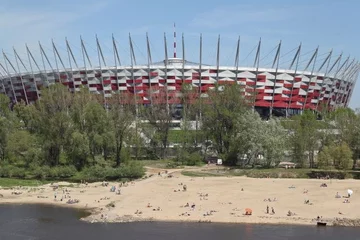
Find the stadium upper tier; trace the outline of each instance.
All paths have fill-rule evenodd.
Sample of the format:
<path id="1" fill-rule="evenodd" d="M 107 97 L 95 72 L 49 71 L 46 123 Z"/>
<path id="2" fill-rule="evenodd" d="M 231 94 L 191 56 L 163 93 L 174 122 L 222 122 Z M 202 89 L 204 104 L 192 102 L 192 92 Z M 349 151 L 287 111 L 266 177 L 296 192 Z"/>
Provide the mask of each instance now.
<path id="1" fill-rule="evenodd" d="M 318 110 L 324 107 L 331 109 L 340 106 L 348 106 L 359 72 L 359 63 L 349 58 L 343 58 L 342 54 L 334 57 L 331 52 L 327 53 L 320 63 L 318 59 L 318 48 L 313 52 L 303 68 L 299 68 L 299 60 L 301 53 L 301 45 L 294 50 L 295 54 L 291 58 L 289 69 L 279 68 L 281 46 L 280 42 L 271 61 L 272 65 L 268 68 L 262 67 L 260 63 L 260 54 L 261 40 L 256 45 L 256 49 L 254 65 L 250 67 L 243 67 L 239 65 L 239 57 L 240 41 L 237 42 L 237 49 L 235 53 L 235 62 L 233 66 L 219 66 L 220 38 L 218 39 L 217 60 L 215 65 L 204 65 L 200 49 L 199 63 L 191 62 L 176 57 L 176 51 L 171 59 L 167 55 L 167 47 L 165 43 L 165 61 L 152 63 L 150 45 L 147 38 L 148 63 L 143 65 L 136 64 L 135 56 L 131 38 L 129 43 L 131 64 L 127 66 L 121 66 L 116 44 L 113 37 L 113 44 L 114 66 L 106 66 L 104 57 L 98 39 L 96 39 L 99 65 L 104 65 L 96 68 L 92 64 L 83 41 L 81 39 L 81 47 L 83 63 L 79 66 L 67 40 L 66 42 L 68 58 L 64 61 L 61 57 L 54 43 L 52 44 L 54 60 L 50 61 L 47 54 L 39 43 L 41 65 L 38 64 L 30 49 L 26 47 L 28 58 L 27 64 L 20 58 L 15 49 L 13 59 L 3 52 L 4 59 L 0 64 L 1 93 L 7 94 L 14 102 L 23 101 L 30 103 L 36 101 L 41 95 L 41 89 L 55 83 L 62 83 L 75 93 L 80 90 L 80 86 L 85 86 L 93 93 L 102 95 L 105 101 L 114 94 L 135 94 L 137 103 L 142 104 L 150 104 L 152 97 L 159 93 L 159 91 L 166 90 L 166 101 L 170 103 L 180 103 L 180 91 L 184 83 L 189 84 L 197 94 L 197 96 L 206 97 L 206 92 L 216 87 L 220 89 L 228 84 L 240 84 L 244 90 L 242 94 L 251 96 L 255 107 L 274 109 L 289 109 L 300 110 L 309 109 Z"/>

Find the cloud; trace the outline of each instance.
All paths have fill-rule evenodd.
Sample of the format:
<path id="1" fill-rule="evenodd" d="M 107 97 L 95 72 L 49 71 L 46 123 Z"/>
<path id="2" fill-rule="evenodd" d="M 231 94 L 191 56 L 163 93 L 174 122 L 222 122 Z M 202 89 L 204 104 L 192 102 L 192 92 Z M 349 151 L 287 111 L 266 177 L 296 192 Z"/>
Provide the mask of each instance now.
<path id="1" fill-rule="evenodd" d="M 269 8 L 265 6 L 262 8 L 257 7 L 248 5 L 235 5 L 233 6 L 217 7 L 217 8 L 200 14 L 193 19 L 191 24 L 196 27 L 221 28 L 235 26 L 247 23 L 253 23 L 270 22 L 282 21 L 291 17 L 290 12 L 285 8 Z"/>
<path id="2" fill-rule="evenodd" d="M 48 7 L 50 6 L 34 6 L 28 5 L 21 8 L 21 6 L 14 7 L 0 8 L 0 27 L 2 30 L 2 37 L 0 41 L 1 46 L 6 50 L 10 50 L 10 47 L 19 45 L 23 47 L 26 41 L 30 45 L 35 45 L 38 40 L 49 41 L 53 37 L 64 37 L 67 32 L 71 31 L 72 24 L 90 16 L 101 10 L 108 5 L 107 2 L 89 2 L 81 6 L 75 4 L 71 7 L 63 5 Z"/>

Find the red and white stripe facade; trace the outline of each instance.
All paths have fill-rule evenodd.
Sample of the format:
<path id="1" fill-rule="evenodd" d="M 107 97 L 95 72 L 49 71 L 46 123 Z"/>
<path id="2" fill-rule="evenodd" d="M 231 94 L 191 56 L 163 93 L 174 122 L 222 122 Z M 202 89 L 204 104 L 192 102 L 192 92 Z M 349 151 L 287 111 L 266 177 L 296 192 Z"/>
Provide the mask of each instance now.
<path id="1" fill-rule="evenodd" d="M 317 110 L 325 106 L 331 108 L 341 106 L 348 106 L 359 72 L 359 64 L 347 59 L 332 61 L 326 59 L 322 65 L 328 70 L 320 72 L 315 71 L 310 60 L 308 70 L 304 71 L 296 68 L 296 55 L 293 60 L 294 66 L 292 70 L 281 69 L 277 67 L 269 68 L 264 68 L 260 66 L 246 67 L 237 66 L 236 61 L 234 66 L 211 66 L 188 62 L 178 58 L 170 58 L 162 62 L 139 65 L 132 59 L 133 66 L 120 66 L 119 61 L 117 66 L 91 67 L 86 60 L 87 54 L 82 43 L 85 67 L 77 67 L 74 61 L 71 68 L 67 67 L 61 68 L 61 64 L 57 67 L 51 66 L 52 70 L 37 71 L 33 70 L 26 72 L 16 71 L 16 65 L 4 53 L 4 60 L 0 66 L 0 92 L 6 94 L 16 102 L 22 100 L 29 103 L 36 101 L 40 95 L 41 88 L 57 82 L 64 84 L 73 92 L 79 91 L 80 86 L 85 86 L 93 93 L 103 95 L 105 99 L 110 97 L 114 94 L 136 94 L 136 101 L 140 104 L 151 104 L 151 94 L 156 94 L 160 89 L 165 89 L 167 94 L 167 102 L 172 103 L 180 103 L 179 92 L 184 83 L 191 85 L 196 92 L 205 96 L 208 89 L 214 89 L 217 85 L 238 84 L 244 87 L 243 94 L 252 96 L 256 107 L 295 109 L 301 110 L 306 109 L 312 109 Z M 46 53 L 42 50 L 41 52 L 47 60 Z M 20 57 L 16 64 L 22 64 Z M 99 63 L 102 55 L 99 50 Z M 116 50 L 115 46 L 114 53 L 116 63 Z M 275 56 L 274 65 L 277 66 Z M 33 69 L 36 62 L 34 58 Z M 56 48 L 54 54 L 56 58 Z"/>

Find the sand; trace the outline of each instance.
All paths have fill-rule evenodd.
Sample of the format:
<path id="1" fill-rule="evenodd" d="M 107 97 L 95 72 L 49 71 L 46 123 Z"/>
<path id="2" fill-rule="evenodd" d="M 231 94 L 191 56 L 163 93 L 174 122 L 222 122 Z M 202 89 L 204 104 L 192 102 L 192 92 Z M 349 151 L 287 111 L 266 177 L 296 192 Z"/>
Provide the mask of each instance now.
<path id="1" fill-rule="evenodd" d="M 92 215 L 83 220 L 94 222 L 115 222 L 152 220 L 157 221 L 189 221 L 235 223 L 261 223 L 284 224 L 316 224 L 315 218 L 320 215 L 330 226 L 336 217 L 355 220 L 360 217 L 360 186 L 358 180 L 321 180 L 299 179 L 258 179 L 243 177 L 189 177 L 181 175 L 179 170 L 169 171 L 174 176 L 170 178 L 164 172 L 161 176 L 155 174 L 144 180 L 137 181 L 121 187 L 121 195 L 109 191 L 111 186 L 119 187 L 119 183 L 110 182 L 108 187 L 103 187 L 101 183 L 81 184 L 74 187 L 66 187 L 67 183 L 58 183 L 60 188 L 54 191 L 50 184 L 41 187 L 15 190 L 7 189 L 0 189 L 0 203 L 22 203 L 53 204 L 63 206 L 91 209 Z M 343 203 L 345 198 L 335 198 L 337 191 L 342 196 L 347 195 L 347 189 L 352 189 L 355 193 L 349 198 L 350 203 Z M 80 203 L 72 204 L 67 204 L 63 192 L 67 188 L 72 199 L 78 199 Z M 252 208 L 252 216 L 244 216 L 245 208 Z M 286 216 L 289 210 L 296 214 L 293 216 Z M 14 191 L 23 192 L 19 195 L 13 195 Z M 321 183 L 326 183 L 328 187 L 320 187 Z M 274 208 L 275 214 L 271 214 L 271 207 Z M 184 183 L 187 187 L 187 191 L 183 191 Z M 304 200 L 309 200 L 311 204 L 305 204 Z M 110 203 L 114 203 L 114 207 L 106 206 Z M 265 213 L 268 205 L 270 214 Z M 53 199 L 56 192 L 57 200 Z M 271 202 L 263 200 L 270 198 Z M 185 205 L 189 203 L 189 208 Z M 192 209 L 191 205 L 196 205 Z M 156 169 L 156 173 L 160 170 Z"/>

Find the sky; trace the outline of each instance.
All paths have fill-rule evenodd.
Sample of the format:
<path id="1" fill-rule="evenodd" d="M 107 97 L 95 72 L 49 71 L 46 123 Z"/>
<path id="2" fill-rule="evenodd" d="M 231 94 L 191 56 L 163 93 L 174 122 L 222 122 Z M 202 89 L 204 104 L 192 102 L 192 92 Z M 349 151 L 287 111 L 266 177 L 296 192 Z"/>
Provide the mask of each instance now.
<path id="1" fill-rule="evenodd" d="M 40 41 L 44 49 L 49 54 L 50 62 L 54 60 L 51 43 L 52 39 L 66 60 L 65 36 L 73 50 L 78 62 L 82 62 L 80 39 L 80 34 L 95 66 L 97 61 L 96 38 L 97 34 L 107 65 L 114 65 L 111 38 L 113 33 L 117 43 L 122 64 L 130 64 L 129 37 L 130 32 L 138 64 L 146 63 L 146 32 L 149 36 L 153 61 L 160 61 L 164 59 L 164 32 L 167 40 L 169 55 L 172 55 L 173 26 L 176 22 L 178 56 L 182 54 L 181 41 L 181 34 L 184 34 L 186 60 L 199 62 L 199 35 L 203 35 L 203 63 L 214 64 L 216 60 L 216 46 L 219 33 L 221 37 L 220 65 L 234 65 L 237 39 L 241 37 L 240 54 L 240 66 L 251 66 L 254 61 L 257 44 L 261 38 L 260 66 L 270 66 L 278 43 L 282 42 L 280 65 L 285 68 L 289 66 L 298 46 L 301 41 L 302 47 L 301 64 L 305 66 L 315 49 L 320 47 L 316 65 L 319 66 L 333 48 L 333 60 L 342 52 L 344 57 L 354 58 L 360 61 L 360 33 L 358 25 L 360 1 L 356 0 L 251 0 L 181 0 L 177 1 L 151 0 L 60 0 L 1 0 L 0 9 L 0 46 L 10 59 L 14 57 L 13 46 L 25 63 L 27 58 L 25 44 L 29 46 L 35 57 L 39 60 L 40 52 L 38 42 Z M 349 107 L 360 108 L 360 83 L 357 83 Z"/>

